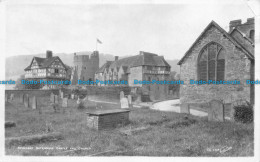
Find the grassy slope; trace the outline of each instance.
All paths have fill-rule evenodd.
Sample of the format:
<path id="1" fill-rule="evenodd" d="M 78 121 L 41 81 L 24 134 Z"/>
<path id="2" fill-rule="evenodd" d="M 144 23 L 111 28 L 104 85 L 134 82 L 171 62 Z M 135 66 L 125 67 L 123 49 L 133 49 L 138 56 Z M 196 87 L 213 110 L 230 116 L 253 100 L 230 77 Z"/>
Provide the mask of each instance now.
<path id="1" fill-rule="evenodd" d="M 121 156 L 125 155 L 130 156 L 253 156 L 253 134 L 254 130 L 252 124 L 247 125 L 236 123 L 227 122 L 223 123 L 213 122 L 208 122 L 207 119 L 190 116 L 185 117 L 185 115 L 171 112 L 162 112 L 146 109 L 135 109 L 131 111 L 130 116 L 131 123 L 127 126 L 110 131 L 97 131 L 86 128 L 86 117 L 83 113 L 87 110 L 77 110 L 75 101 L 70 100 L 69 105 L 65 113 L 54 113 L 50 106 L 48 108 L 49 99 L 42 97 L 39 103 L 44 111 L 40 115 L 37 110 L 26 109 L 23 105 L 17 102 L 6 103 L 6 121 L 15 121 L 18 127 L 6 129 L 6 137 L 11 137 L 35 134 L 44 133 L 46 128 L 46 122 L 51 122 L 55 131 L 62 132 L 65 138 L 64 140 L 37 144 L 25 145 L 35 147 L 70 147 L 74 148 L 78 147 L 91 149 L 82 151 L 70 152 L 59 155 L 67 155 L 82 156 L 89 155 L 109 150 L 117 150 L 117 152 L 110 152 L 103 154 L 98 156 L 113 156 L 117 155 Z M 54 155 L 67 150 L 41 150 L 25 150 L 17 149 L 18 146 L 6 146 L 6 155 Z M 140 127 L 143 126 L 149 126 L 151 129 L 129 136 L 121 134 L 118 130 L 125 130 L 132 128 Z M 119 108 L 119 105 L 102 104 L 103 108 Z M 225 152 L 221 153 L 220 149 L 224 147 L 233 148 Z"/>

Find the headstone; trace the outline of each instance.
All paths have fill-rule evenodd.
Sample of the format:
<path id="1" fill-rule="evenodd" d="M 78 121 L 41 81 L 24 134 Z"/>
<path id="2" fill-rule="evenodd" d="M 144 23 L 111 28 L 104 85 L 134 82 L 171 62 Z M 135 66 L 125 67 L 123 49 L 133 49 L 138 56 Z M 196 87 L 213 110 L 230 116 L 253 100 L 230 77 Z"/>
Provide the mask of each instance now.
<path id="1" fill-rule="evenodd" d="M 124 95 L 124 91 L 121 91 L 120 94 L 120 100 L 125 97 Z"/>
<path id="2" fill-rule="evenodd" d="M 5 94 L 5 101 L 8 102 L 8 94 Z"/>
<path id="3" fill-rule="evenodd" d="M 132 95 L 128 95 L 128 99 L 129 107 L 133 108 L 131 107 L 133 107 L 132 100 Z"/>
<path id="4" fill-rule="evenodd" d="M 64 98 L 64 94 L 61 90 L 60 95 L 61 96 L 59 97 Z"/>
<path id="5" fill-rule="evenodd" d="M 185 103 L 184 103 L 180 105 L 180 113 L 185 113 L 190 114 L 190 109 L 189 104 Z"/>
<path id="6" fill-rule="evenodd" d="M 64 108 L 68 107 L 68 98 L 63 98 L 62 101 L 62 107 L 66 107 Z"/>
<path id="7" fill-rule="evenodd" d="M 77 104 L 81 104 L 83 100 L 79 98 L 77 100 Z"/>
<path id="8" fill-rule="evenodd" d="M 173 95 L 173 90 L 169 90 L 169 95 Z"/>
<path id="9" fill-rule="evenodd" d="M 24 103 L 24 94 L 21 94 L 20 97 L 20 102 L 23 103 Z"/>
<path id="10" fill-rule="evenodd" d="M 224 120 L 224 106 L 222 102 L 217 100 L 212 100 L 211 102 L 210 100 L 210 105 L 208 115 L 208 120 L 211 121 L 219 121 L 223 122 Z"/>
<path id="11" fill-rule="evenodd" d="M 129 106 L 128 99 L 124 97 L 124 99 L 123 97 L 120 101 L 121 105 L 121 108 L 129 108 Z"/>
<path id="12" fill-rule="evenodd" d="M 37 109 L 37 98 L 34 96 L 33 95 L 32 102 L 32 109 Z"/>
<path id="13" fill-rule="evenodd" d="M 54 102 L 55 104 L 59 104 L 59 99 L 58 95 L 54 95 Z"/>
<path id="14" fill-rule="evenodd" d="M 11 101 L 14 100 L 14 96 L 13 92 L 10 96 L 10 99 Z"/>
<path id="15" fill-rule="evenodd" d="M 137 103 L 141 102 L 141 95 L 137 95 L 137 98 L 135 102 L 139 102 Z"/>
<path id="16" fill-rule="evenodd" d="M 27 93 L 24 98 L 24 105 L 27 109 L 29 106 L 29 97 Z"/>
<path id="17" fill-rule="evenodd" d="M 128 102 L 131 106 L 132 102 L 132 95 L 128 95 Z"/>
<path id="18" fill-rule="evenodd" d="M 55 102 L 55 98 L 53 93 L 51 93 L 50 98 L 50 102 L 53 103 Z"/>
<path id="19" fill-rule="evenodd" d="M 73 94 L 71 94 L 71 99 L 74 99 L 75 97 L 75 95 Z"/>

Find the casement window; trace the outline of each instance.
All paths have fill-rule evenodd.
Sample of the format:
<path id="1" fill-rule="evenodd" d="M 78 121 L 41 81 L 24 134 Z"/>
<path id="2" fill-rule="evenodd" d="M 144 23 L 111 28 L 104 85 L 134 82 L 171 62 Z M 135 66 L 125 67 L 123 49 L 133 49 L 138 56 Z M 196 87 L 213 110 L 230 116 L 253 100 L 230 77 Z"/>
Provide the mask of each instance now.
<path id="1" fill-rule="evenodd" d="M 198 63 L 198 76 L 199 80 L 207 81 L 210 80 L 218 80 L 216 81 L 224 80 L 225 74 L 225 51 L 223 48 L 223 47 L 216 43 L 210 43 L 203 48 L 199 56 Z"/>
<path id="2" fill-rule="evenodd" d="M 57 73 L 55 74 L 59 73 L 59 69 L 55 69 L 54 73 Z"/>

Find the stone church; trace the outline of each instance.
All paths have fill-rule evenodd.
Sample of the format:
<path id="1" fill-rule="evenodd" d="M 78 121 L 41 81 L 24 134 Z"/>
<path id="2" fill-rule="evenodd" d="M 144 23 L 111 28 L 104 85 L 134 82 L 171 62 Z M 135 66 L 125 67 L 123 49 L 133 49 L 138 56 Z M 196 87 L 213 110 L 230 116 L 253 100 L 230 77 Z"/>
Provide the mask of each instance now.
<path id="1" fill-rule="evenodd" d="M 181 104 L 194 103 L 206 103 L 213 99 L 221 100 L 225 105 L 241 99 L 246 100 L 252 104 L 254 104 L 254 85 L 246 83 L 246 80 L 254 80 L 254 68 L 255 64 L 254 59 L 254 18 L 248 18 L 244 24 L 241 20 L 235 20 L 230 22 L 228 32 L 219 26 L 216 22 L 212 21 L 208 25 L 191 46 L 180 61 L 178 63 L 180 66 L 180 79 L 184 81 L 184 83 L 180 88 L 180 98 Z M 206 81 L 240 81 L 240 84 L 190 84 L 190 80 L 201 81 L 199 80 Z"/>

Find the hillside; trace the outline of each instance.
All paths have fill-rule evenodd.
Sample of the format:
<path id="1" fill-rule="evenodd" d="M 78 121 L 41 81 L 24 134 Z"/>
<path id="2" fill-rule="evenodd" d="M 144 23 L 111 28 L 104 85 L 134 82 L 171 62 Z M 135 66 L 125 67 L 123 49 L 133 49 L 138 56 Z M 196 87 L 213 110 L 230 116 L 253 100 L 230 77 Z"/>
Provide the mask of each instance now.
<path id="1" fill-rule="evenodd" d="M 16 80 L 20 75 L 24 74 L 24 69 L 29 65 L 31 61 L 34 56 L 41 57 L 45 57 L 45 54 L 43 53 L 39 53 L 41 54 L 25 55 L 15 56 L 7 57 L 6 59 L 6 63 L 5 67 L 6 71 L 5 70 L 6 79 L 9 80 L 9 79 Z M 59 56 L 64 63 L 70 66 L 73 66 L 73 53 L 65 54 L 67 53 L 55 53 L 54 56 Z M 111 61 L 114 60 L 114 56 L 110 54 L 106 54 L 100 53 L 100 68 L 107 60 Z M 179 72 L 179 67 L 177 64 L 178 60 L 165 60 L 172 66 L 171 71 L 176 71 L 178 74 Z M 90 55 L 91 53 L 90 51 L 86 51 L 84 52 L 77 52 L 77 54 L 83 54 Z"/>

